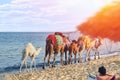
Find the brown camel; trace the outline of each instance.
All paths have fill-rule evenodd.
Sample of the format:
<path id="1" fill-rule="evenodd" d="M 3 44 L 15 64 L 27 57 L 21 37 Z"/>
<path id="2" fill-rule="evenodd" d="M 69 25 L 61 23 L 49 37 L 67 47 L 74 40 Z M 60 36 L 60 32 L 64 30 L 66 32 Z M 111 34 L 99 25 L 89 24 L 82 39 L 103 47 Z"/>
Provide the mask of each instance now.
<path id="1" fill-rule="evenodd" d="M 68 63 L 68 59 L 67 54 L 68 56 L 69 48 L 71 43 L 68 37 L 65 36 L 63 37 L 64 47 L 65 59 L 65 64 L 67 64 Z"/>
<path id="2" fill-rule="evenodd" d="M 69 57 L 68 64 L 72 63 L 71 62 L 72 56 L 72 52 L 74 55 L 74 63 L 76 63 L 76 56 L 78 52 L 79 46 L 77 45 L 77 41 L 75 40 L 74 39 L 70 45 L 69 50 Z"/>
<path id="3" fill-rule="evenodd" d="M 43 70 L 45 68 L 46 62 L 45 64 L 47 55 L 48 55 L 48 61 L 49 67 L 51 67 L 50 62 L 51 55 L 54 54 L 53 64 L 53 68 L 55 65 L 56 57 L 59 52 L 61 53 L 61 63 L 63 66 L 63 59 L 64 49 L 63 40 L 62 36 L 61 36 L 57 34 L 58 35 L 51 34 L 47 37 L 46 42 L 45 54 L 44 59 L 44 63 Z"/>
<path id="4" fill-rule="evenodd" d="M 97 54 L 99 59 L 100 58 L 98 48 L 99 50 L 99 48 L 102 44 L 102 40 L 99 36 L 97 39 L 91 39 L 90 37 L 86 36 L 82 36 L 78 38 L 78 45 L 80 46 L 79 49 L 79 54 L 78 52 L 79 58 L 79 62 L 81 62 L 82 58 L 82 56 L 81 56 L 84 50 L 86 50 L 87 51 L 85 60 L 90 60 L 90 54 L 91 50 L 95 50 L 94 60 L 95 58 L 96 60 L 96 56 Z"/>

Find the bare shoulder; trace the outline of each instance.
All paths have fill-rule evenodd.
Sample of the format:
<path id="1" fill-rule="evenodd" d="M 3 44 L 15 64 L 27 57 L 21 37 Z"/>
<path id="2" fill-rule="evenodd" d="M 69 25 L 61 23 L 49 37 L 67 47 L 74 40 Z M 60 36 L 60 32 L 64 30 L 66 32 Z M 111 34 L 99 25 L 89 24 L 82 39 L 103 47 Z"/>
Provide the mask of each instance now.
<path id="1" fill-rule="evenodd" d="M 100 76 L 102 75 L 97 75 L 97 80 L 110 80 L 113 76 L 108 75 Z"/>

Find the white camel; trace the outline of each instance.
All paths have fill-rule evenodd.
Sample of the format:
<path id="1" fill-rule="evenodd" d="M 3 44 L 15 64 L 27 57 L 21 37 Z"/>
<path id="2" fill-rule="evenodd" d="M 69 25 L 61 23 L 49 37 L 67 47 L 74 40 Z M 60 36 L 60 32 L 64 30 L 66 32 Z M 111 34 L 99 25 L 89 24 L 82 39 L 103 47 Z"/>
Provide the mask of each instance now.
<path id="1" fill-rule="evenodd" d="M 20 67 L 20 71 L 21 73 L 21 69 L 24 64 L 25 66 L 27 71 L 28 71 L 27 66 L 27 62 L 26 64 L 27 57 L 30 57 L 31 59 L 30 69 L 32 70 L 32 65 L 34 61 L 34 66 L 36 70 L 36 66 L 35 57 L 39 54 L 42 49 L 40 46 L 37 50 L 37 52 L 34 46 L 33 47 L 32 43 L 28 43 L 26 47 L 23 51 L 22 59 Z"/>

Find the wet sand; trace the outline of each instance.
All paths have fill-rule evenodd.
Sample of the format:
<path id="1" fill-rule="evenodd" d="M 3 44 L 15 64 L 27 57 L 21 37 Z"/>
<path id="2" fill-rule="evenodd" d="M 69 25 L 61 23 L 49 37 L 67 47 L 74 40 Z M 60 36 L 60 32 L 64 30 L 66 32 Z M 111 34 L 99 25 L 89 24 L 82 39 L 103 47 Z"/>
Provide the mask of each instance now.
<path id="1" fill-rule="evenodd" d="M 69 65 L 62 66 L 54 68 L 50 68 L 48 69 L 35 71 L 31 72 L 27 72 L 12 74 L 8 74 L 4 75 L 4 79 L 2 80 L 87 80 L 88 70 L 91 74 L 95 75 L 97 72 L 98 71 L 98 67 L 103 66 L 105 66 L 107 70 L 107 73 L 110 74 L 115 74 L 120 75 L 120 52 L 119 54 L 106 57 L 102 57 L 101 59 L 92 60 L 87 62 L 81 63 L 77 63 Z"/>

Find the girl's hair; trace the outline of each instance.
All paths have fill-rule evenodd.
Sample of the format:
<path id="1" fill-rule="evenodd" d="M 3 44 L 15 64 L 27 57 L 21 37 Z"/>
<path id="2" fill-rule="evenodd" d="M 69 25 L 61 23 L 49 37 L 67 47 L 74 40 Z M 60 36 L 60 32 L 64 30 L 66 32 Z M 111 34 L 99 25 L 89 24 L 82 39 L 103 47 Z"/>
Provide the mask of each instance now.
<path id="1" fill-rule="evenodd" d="M 99 67 L 99 68 L 98 72 L 102 75 L 106 75 L 106 70 L 104 66 L 103 66 Z"/>

